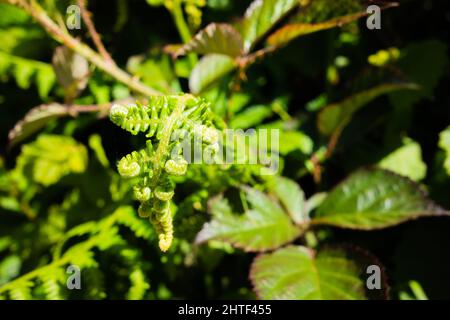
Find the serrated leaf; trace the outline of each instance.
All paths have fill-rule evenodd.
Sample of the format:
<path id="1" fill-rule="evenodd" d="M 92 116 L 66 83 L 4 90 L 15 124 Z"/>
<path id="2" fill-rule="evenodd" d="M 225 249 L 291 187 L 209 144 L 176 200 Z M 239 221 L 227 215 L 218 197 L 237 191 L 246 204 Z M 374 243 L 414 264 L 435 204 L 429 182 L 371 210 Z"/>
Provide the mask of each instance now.
<path id="1" fill-rule="evenodd" d="M 270 36 L 267 40 L 267 44 L 273 46 L 282 46 L 298 37 L 320 31 L 342 26 L 349 23 L 357 20 L 367 15 L 367 12 L 360 12 L 358 13 L 352 14 L 332 19 L 331 20 L 319 23 L 295 23 L 289 24 L 279 29 L 272 34 Z"/>
<path id="2" fill-rule="evenodd" d="M 175 55 L 178 56 L 187 54 L 193 52 L 200 54 L 223 54 L 235 58 L 241 55 L 243 48 L 243 41 L 241 35 L 231 25 L 222 23 L 212 23 L 198 33 L 186 44 L 176 51 Z"/>
<path id="3" fill-rule="evenodd" d="M 422 153 L 420 145 L 416 142 L 410 139 L 404 139 L 404 144 L 399 148 L 388 155 L 379 162 L 379 167 L 389 170 L 396 173 L 410 178 L 415 181 L 420 181 L 425 177 L 427 169 L 426 165 L 422 159 Z"/>
<path id="4" fill-rule="evenodd" d="M 321 133 L 327 136 L 330 135 L 338 129 L 341 129 L 346 126 L 351 119 L 352 115 L 361 108 L 373 100 L 382 95 L 385 94 L 400 90 L 417 90 L 419 86 L 409 83 L 400 83 L 396 84 L 382 84 L 368 90 L 360 92 L 340 102 L 328 105 L 319 113 L 317 125 Z"/>
<path id="5" fill-rule="evenodd" d="M 352 251 L 340 247 L 323 249 L 316 252 L 311 249 L 300 246 L 290 246 L 268 254 L 261 255 L 254 260 L 251 268 L 250 275 L 255 291 L 260 298 L 270 300 L 274 299 L 293 300 L 364 300 L 368 299 L 365 280 L 360 276 L 366 273 L 366 267 L 371 259 L 357 251 Z"/>
<path id="6" fill-rule="evenodd" d="M 214 199 L 211 204 L 212 221 L 204 225 L 204 226 L 197 236 L 196 242 L 200 243 L 211 240 L 217 240 L 232 244 L 236 247 L 241 248 L 247 251 L 262 251 L 274 249 L 292 241 L 301 234 L 301 230 L 293 225 L 289 217 L 283 210 L 279 204 L 261 192 L 246 186 L 245 190 L 246 198 L 252 207 L 242 215 L 233 214 L 232 210 L 227 200 L 223 198 Z"/>
<path id="7" fill-rule="evenodd" d="M 189 80 L 189 86 L 192 93 L 198 94 L 228 73 L 234 69 L 236 65 L 234 60 L 228 56 L 219 54 L 208 54 L 203 57 L 196 65 L 192 71 Z"/>
<path id="8" fill-rule="evenodd" d="M 276 0 L 254 0 L 246 11 L 242 27 L 242 32 L 244 40 L 244 48 L 246 53 L 250 52 L 252 48 L 260 38 L 261 38 L 294 8 L 300 4 L 299 0 L 286 0 L 282 1 Z"/>
<path id="9" fill-rule="evenodd" d="M 349 1 L 342 2 L 342 1 L 315 0 L 305 8 L 301 8 L 299 15 L 295 18 L 293 22 L 282 27 L 269 36 L 266 44 L 273 46 L 279 46 L 284 45 L 296 38 L 302 36 L 316 32 L 346 25 L 368 15 L 364 6 L 362 6 L 359 0 Z M 382 10 L 392 7 L 397 6 L 397 3 L 387 3 L 380 6 Z"/>
<path id="10" fill-rule="evenodd" d="M 305 208 L 305 196 L 303 191 L 298 184 L 294 181 L 290 179 L 283 177 L 276 176 L 272 182 L 271 189 L 276 196 L 281 202 L 284 207 L 291 217 L 296 224 L 300 224 L 304 223 L 308 221 L 308 217 Z"/>
<path id="11" fill-rule="evenodd" d="M 44 127 L 47 123 L 53 119 L 63 116 L 67 114 L 67 108 L 57 103 L 52 103 L 54 104 L 41 105 L 32 109 L 27 113 L 23 119 L 19 121 L 9 133 L 8 135 L 10 146 L 16 145 L 18 143 Z"/>
<path id="12" fill-rule="evenodd" d="M 409 179 L 382 169 L 362 169 L 353 174 L 332 190 L 318 208 L 312 220 L 312 224 L 319 225 L 332 225 L 338 227 L 365 230 L 371 230 L 384 228 L 392 226 L 421 217 L 429 216 L 448 215 L 449 213 L 440 208 L 428 199 L 424 191 L 417 185 Z"/>

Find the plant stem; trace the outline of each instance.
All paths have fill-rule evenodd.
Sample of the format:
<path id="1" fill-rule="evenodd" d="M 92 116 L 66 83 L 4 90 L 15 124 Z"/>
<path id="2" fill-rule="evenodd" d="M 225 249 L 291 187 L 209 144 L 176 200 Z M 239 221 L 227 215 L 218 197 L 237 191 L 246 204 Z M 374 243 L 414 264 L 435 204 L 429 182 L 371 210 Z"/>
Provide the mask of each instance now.
<path id="1" fill-rule="evenodd" d="M 107 73 L 120 82 L 128 86 L 132 90 L 143 95 L 148 96 L 161 94 L 160 92 L 144 84 L 121 69 L 114 64 L 108 63 L 103 57 L 86 45 L 73 37 L 71 35 L 64 31 L 50 18 L 42 7 L 34 1 L 30 2 L 23 0 L 3 0 L 8 3 L 24 9 L 29 14 L 57 41 L 85 58 L 100 69 Z"/>
<path id="2" fill-rule="evenodd" d="M 172 6 L 168 9 L 171 13 L 176 26 L 180 36 L 183 43 L 187 43 L 191 40 L 192 36 L 184 17 L 180 0 L 172 0 Z M 195 54 L 188 54 L 188 58 L 192 68 L 197 63 L 197 58 Z"/>
<path id="3" fill-rule="evenodd" d="M 80 8 L 81 12 L 81 14 L 88 30 L 97 49 L 100 54 L 105 60 L 106 61 L 111 64 L 114 64 L 114 62 L 110 55 L 105 48 L 98 33 L 92 20 L 92 13 L 87 10 L 86 5 L 86 0 L 78 0 L 77 3 Z"/>

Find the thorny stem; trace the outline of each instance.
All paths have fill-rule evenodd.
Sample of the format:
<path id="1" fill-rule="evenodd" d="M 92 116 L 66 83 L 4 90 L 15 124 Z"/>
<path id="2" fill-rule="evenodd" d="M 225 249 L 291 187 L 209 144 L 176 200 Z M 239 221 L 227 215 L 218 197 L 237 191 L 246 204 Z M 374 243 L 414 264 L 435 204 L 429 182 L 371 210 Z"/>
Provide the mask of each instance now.
<path id="1" fill-rule="evenodd" d="M 79 8 L 80 6 L 81 14 L 88 30 L 97 49 L 100 54 L 105 60 L 106 61 L 111 64 L 114 64 L 114 62 L 110 55 L 105 48 L 92 20 L 92 13 L 87 10 L 86 5 L 86 0 L 79 0 L 77 1 Z"/>
<path id="2" fill-rule="evenodd" d="M 99 54 L 83 43 L 76 39 L 66 32 L 61 29 L 46 13 L 44 9 L 37 3 L 33 0 L 29 2 L 26 0 L 0 0 L 15 6 L 22 8 L 36 20 L 54 39 L 87 59 L 89 61 L 100 69 L 107 73 L 120 82 L 128 86 L 132 90 L 145 96 L 158 95 L 162 93 L 144 84 L 115 65 L 108 62 Z"/>

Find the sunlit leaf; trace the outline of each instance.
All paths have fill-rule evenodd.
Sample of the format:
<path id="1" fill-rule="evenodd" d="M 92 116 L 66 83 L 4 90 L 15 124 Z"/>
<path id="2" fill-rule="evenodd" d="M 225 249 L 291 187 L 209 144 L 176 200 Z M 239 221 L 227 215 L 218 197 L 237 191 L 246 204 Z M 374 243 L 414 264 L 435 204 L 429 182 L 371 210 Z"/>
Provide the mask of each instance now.
<path id="1" fill-rule="evenodd" d="M 354 173 L 331 191 L 318 208 L 312 220 L 314 225 L 331 225 L 346 228 L 366 230 L 380 229 L 399 224 L 406 221 L 428 216 L 448 215 L 448 213 L 429 200 L 423 190 L 409 179 L 382 169 L 363 169 Z"/>
<path id="2" fill-rule="evenodd" d="M 415 181 L 420 181 L 425 177 L 427 169 L 426 165 L 422 159 L 422 152 L 419 144 L 411 139 L 404 139 L 404 145 L 399 148 L 388 155 L 379 162 L 379 167 L 392 171 L 396 173 L 410 178 Z"/>
<path id="3" fill-rule="evenodd" d="M 258 256 L 254 261 L 251 268 L 250 277 L 257 295 L 262 299 L 271 300 L 363 300 L 370 298 L 366 292 L 366 281 L 362 275 L 366 273 L 367 265 L 374 263 L 374 258 L 356 249 L 336 247 L 323 249 L 316 252 L 311 249 L 300 246 L 290 246 L 271 253 Z M 384 274 L 380 274 L 383 278 L 383 290 L 379 290 L 379 298 L 383 298 L 383 293 L 387 290 L 384 280 Z"/>
<path id="4" fill-rule="evenodd" d="M 276 46 L 280 46 L 285 44 L 289 42 L 298 37 L 302 36 L 316 32 L 341 26 L 347 24 L 367 15 L 364 11 L 359 13 L 357 13 L 337 18 L 335 18 L 325 22 L 308 24 L 304 23 L 295 23 L 289 24 L 279 29 L 272 34 L 270 36 L 267 41 L 268 45 Z"/>
<path id="5" fill-rule="evenodd" d="M 256 106 L 251 106 L 247 108 L 232 118 L 230 122 L 230 128 L 243 129 L 251 128 L 261 123 L 265 119 L 271 116 L 273 113 L 270 106 L 264 105 L 254 105 Z"/>
<path id="6" fill-rule="evenodd" d="M 268 45 L 277 46 L 283 45 L 298 37 L 320 31 L 343 26 L 368 15 L 364 8 L 361 4 L 359 0 L 341 1 L 315 0 L 305 8 L 301 8 L 299 15 L 295 18 L 293 22 L 282 27 L 271 34 L 267 41 Z M 381 9 L 386 9 L 390 7 L 396 6 L 396 3 L 388 3 L 381 6 Z"/>
<path id="7" fill-rule="evenodd" d="M 243 46 L 242 36 L 229 24 L 210 23 L 206 28 L 202 30 L 189 42 L 182 47 L 176 52 L 176 56 L 183 55 L 192 52 L 203 54 L 221 54 L 233 57 L 237 57 L 242 54 Z"/>
<path id="8" fill-rule="evenodd" d="M 244 40 L 244 48 L 246 52 L 249 52 L 259 39 L 263 37 L 270 29 L 300 3 L 299 0 L 286 0 L 282 1 L 274 0 L 254 0 L 247 10 L 242 25 L 242 32 Z"/>
<path id="9" fill-rule="evenodd" d="M 56 78 L 51 66 L 45 63 L 8 54 L 0 51 L 0 75 L 10 75 L 14 77 L 18 86 L 23 89 L 28 89 L 34 82 L 38 88 L 38 92 L 41 98 L 46 98 L 56 82 Z"/>
<path id="10" fill-rule="evenodd" d="M 196 65 L 192 71 L 189 80 L 189 84 L 190 90 L 194 93 L 199 93 L 208 87 L 235 68 L 235 63 L 233 59 L 228 56 L 219 54 L 208 54 L 203 57 Z"/>
<path id="11" fill-rule="evenodd" d="M 439 136 L 439 147 L 444 150 L 445 154 L 444 167 L 448 175 L 450 175 L 450 127 L 448 127 L 448 128 L 441 132 Z"/>
<path id="12" fill-rule="evenodd" d="M 300 224 L 304 223 L 308 221 L 307 213 L 305 207 L 305 196 L 303 191 L 298 184 L 294 181 L 290 179 L 283 177 L 276 176 L 272 182 L 271 189 L 276 196 L 280 201 L 283 206 L 289 214 L 295 223 Z"/>
<path id="13" fill-rule="evenodd" d="M 314 144 L 311 138 L 302 132 L 298 131 L 280 131 L 280 135 L 279 154 L 286 155 L 293 151 L 298 150 L 305 154 L 309 154 L 312 152 Z"/>
<path id="14" fill-rule="evenodd" d="M 24 177 L 31 178 L 35 181 L 45 186 L 48 186 L 57 183 L 63 176 L 73 173 L 81 173 L 85 171 L 87 166 L 87 150 L 83 145 L 76 142 L 73 138 L 64 136 L 52 135 L 46 135 L 44 134 L 39 136 L 37 140 L 29 144 L 23 146 L 20 154 L 17 159 L 17 165 L 16 170 L 21 173 Z"/>
<path id="15" fill-rule="evenodd" d="M 204 225 L 203 229 L 197 234 L 196 242 L 201 243 L 210 240 L 219 240 L 234 245 L 235 247 L 242 248 L 247 251 L 263 251 L 273 249 L 290 242 L 300 235 L 300 229 L 294 226 L 291 221 L 288 214 L 284 212 L 282 208 L 278 203 L 259 191 L 249 188 L 245 188 L 246 198 L 252 207 L 242 215 L 237 215 L 233 213 L 229 203 L 223 198 L 215 199 L 211 204 L 212 221 Z"/>

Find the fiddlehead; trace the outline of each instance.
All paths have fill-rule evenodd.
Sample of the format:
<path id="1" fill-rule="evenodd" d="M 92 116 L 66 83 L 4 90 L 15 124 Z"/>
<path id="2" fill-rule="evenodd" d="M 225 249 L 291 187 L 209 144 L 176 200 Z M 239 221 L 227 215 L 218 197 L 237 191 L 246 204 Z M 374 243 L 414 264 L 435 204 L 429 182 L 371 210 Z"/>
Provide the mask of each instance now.
<path id="1" fill-rule="evenodd" d="M 154 96 L 150 98 L 148 104 L 122 105 L 114 105 L 109 113 L 111 121 L 132 134 L 145 133 L 148 138 L 146 148 L 139 151 L 135 151 L 121 159 L 118 164 L 118 172 L 125 177 L 138 177 L 138 181 L 134 188 L 134 194 L 136 199 L 141 202 L 138 212 L 141 217 L 149 218 L 158 233 L 159 241 L 159 246 L 162 251 L 167 251 L 171 245 L 173 237 L 173 216 L 170 202 L 174 194 L 175 185 L 170 177 L 186 175 L 188 162 L 181 154 L 181 140 L 197 139 L 211 150 L 218 150 L 218 143 L 220 132 L 213 124 L 213 115 L 205 100 L 186 94 L 187 95 L 163 96 Z"/>

